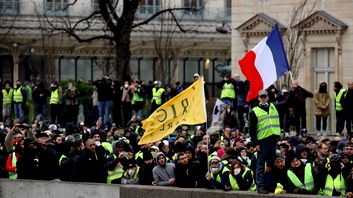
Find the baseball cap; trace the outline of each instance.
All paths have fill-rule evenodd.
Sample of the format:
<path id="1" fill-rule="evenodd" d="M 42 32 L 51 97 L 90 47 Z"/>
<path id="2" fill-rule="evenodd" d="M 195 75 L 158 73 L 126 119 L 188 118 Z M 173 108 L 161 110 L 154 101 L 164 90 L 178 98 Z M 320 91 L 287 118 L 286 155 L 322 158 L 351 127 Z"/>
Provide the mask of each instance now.
<path id="1" fill-rule="evenodd" d="M 268 94 L 266 90 L 262 90 L 260 91 L 259 91 L 258 95 L 261 96 L 267 96 Z"/>
<path id="2" fill-rule="evenodd" d="M 195 72 L 194 77 L 200 77 L 200 76 L 197 72 L 196 74 Z"/>

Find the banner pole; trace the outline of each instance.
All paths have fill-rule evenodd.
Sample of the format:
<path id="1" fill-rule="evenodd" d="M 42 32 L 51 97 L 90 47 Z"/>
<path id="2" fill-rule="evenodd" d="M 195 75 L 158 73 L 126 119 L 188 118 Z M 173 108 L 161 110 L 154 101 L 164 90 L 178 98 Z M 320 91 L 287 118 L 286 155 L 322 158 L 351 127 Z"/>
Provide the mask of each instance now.
<path id="1" fill-rule="evenodd" d="M 290 78 L 292 83 L 294 82 L 292 73 L 293 72 L 289 71 Z"/>

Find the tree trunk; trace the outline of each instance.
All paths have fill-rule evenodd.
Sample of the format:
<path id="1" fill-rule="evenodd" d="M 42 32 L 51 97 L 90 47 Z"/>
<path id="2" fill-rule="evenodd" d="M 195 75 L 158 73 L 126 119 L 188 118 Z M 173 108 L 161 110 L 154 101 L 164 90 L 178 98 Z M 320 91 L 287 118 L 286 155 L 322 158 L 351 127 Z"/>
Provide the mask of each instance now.
<path id="1" fill-rule="evenodd" d="M 124 5 L 123 12 L 119 20 L 115 30 L 113 32 L 115 40 L 116 65 L 117 79 L 121 82 L 126 80 L 130 81 L 131 77 L 129 67 L 130 60 L 131 54 L 130 48 L 131 38 L 132 26 L 135 19 L 135 15 L 137 8 L 139 4 L 139 1 L 124 0 Z"/>

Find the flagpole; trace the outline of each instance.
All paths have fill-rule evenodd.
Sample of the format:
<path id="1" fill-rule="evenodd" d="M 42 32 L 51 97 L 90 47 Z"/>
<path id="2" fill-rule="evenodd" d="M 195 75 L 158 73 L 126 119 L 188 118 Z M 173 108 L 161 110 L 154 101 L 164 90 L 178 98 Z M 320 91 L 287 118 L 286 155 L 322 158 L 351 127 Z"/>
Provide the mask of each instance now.
<path id="1" fill-rule="evenodd" d="M 292 73 L 293 72 L 289 71 L 290 78 L 292 83 L 294 82 Z"/>
<path id="2" fill-rule="evenodd" d="M 208 128 L 207 120 L 208 122 L 207 115 L 206 101 L 205 97 L 204 82 L 204 78 L 205 77 L 201 76 L 202 84 L 202 90 L 203 94 L 202 95 L 203 97 L 204 109 L 206 120 L 205 118 L 206 122 L 206 125 L 205 123 L 206 128 L 206 132 Z"/>

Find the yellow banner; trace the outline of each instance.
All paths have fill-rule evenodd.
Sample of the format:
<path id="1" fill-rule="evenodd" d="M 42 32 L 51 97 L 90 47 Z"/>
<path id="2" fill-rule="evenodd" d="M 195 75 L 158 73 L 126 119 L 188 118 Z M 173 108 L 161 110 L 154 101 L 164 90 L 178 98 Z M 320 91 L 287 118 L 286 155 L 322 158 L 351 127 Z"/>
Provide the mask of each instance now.
<path id="1" fill-rule="evenodd" d="M 185 90 L 173 98 L 168 101 L 157 109 L 146 119 L 142 121 L 143 126 L 142 127 L 145 131 L 143 136 L 140 140 L 138 144 L 140 145 L 149 143 L 154 142 L 160 140 L 164 137 L 174 132 L 177 126 L 184 124 L 194 125 L 206 122 L 206 114 L 204 94 L 203 78 L 201 77 L 195 82 Z"/>

